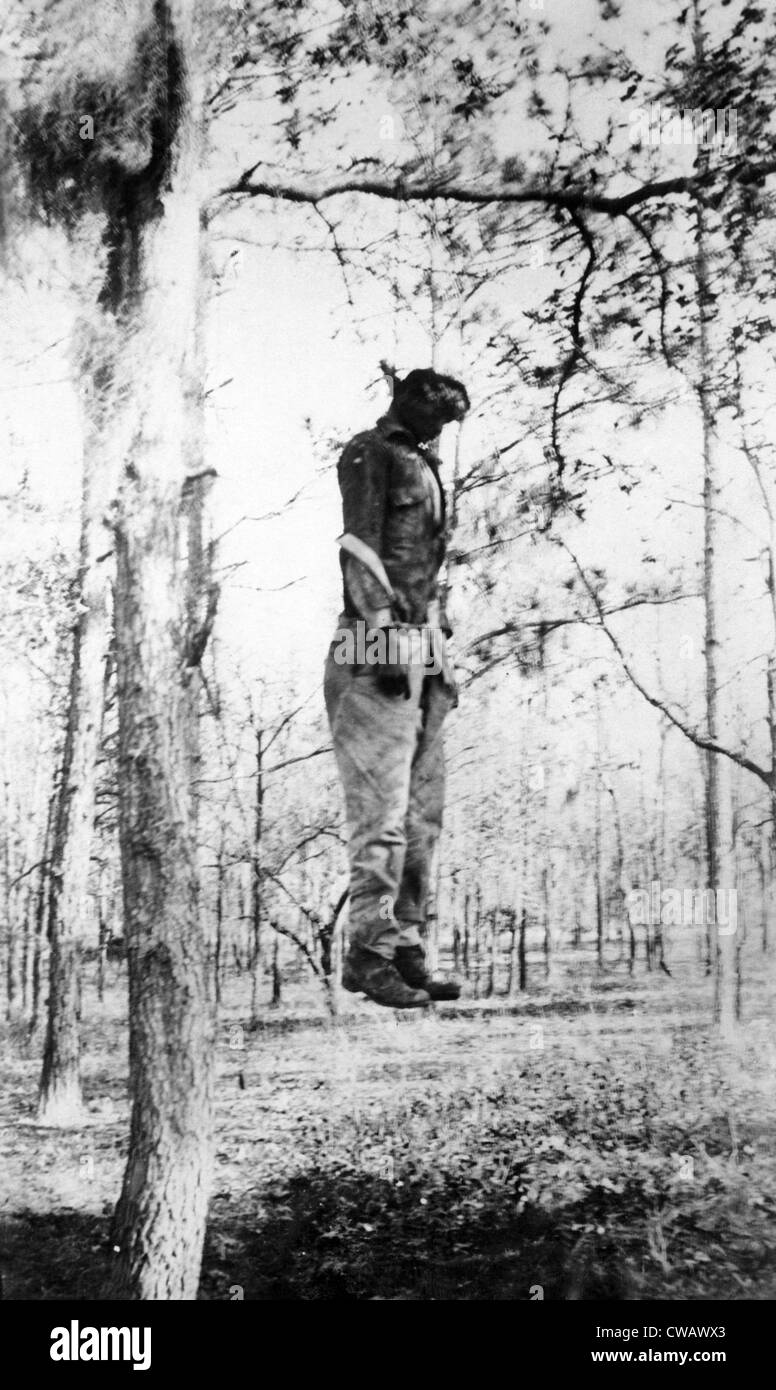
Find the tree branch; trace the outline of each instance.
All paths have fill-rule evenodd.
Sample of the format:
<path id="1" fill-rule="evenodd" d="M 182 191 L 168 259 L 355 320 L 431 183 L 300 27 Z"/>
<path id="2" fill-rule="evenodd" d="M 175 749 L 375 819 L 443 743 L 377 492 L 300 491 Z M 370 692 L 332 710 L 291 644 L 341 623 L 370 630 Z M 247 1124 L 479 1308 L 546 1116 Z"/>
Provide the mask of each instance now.
<path id="1" fill-rule="evenodd" d="M 627 677 L 642 696 L 650 705 L 658 710 L 695 745 L 704 750 L 722 755 L 760 779 L 770 789 L 774 774 L 745 755 L 734 751 L 702 735 L 679 716 L 662 700 L 648 691 L 635 674 L 618 640 L 605 621 L 606 614 L 602 604 L 576 556 L 564 540 L 555 537 L 555 543 L 561 546 L 570 557 L 595 608 L 600 626 L 617 654 Z"/>
<path id="2" fill-rule="evenodd" d="M 596 262 L 595 241 L 587 225 L 576 209 L 571 209 L 570 213 L 571 219 L 585 247 L 587 258 L 574 297 L 572 309 L 571 335 L 572 341 L 571 348 L 562 365 L 557 386 L 553 396 L 551 432 L 552 447 L 555 456 L 557 477 L 561 481 L 567 463 L 559 440 L 559 416 L 561 397 L 567 383 L 575 371 L 577 363 L 584 352 L 581 325 L 585 293 Z"/>
<path id="3" fill-rule="evenodd" d="M 317 184 L 313 179 L 301 184 L 266 180 L 259 175 L 261 162 L 244 171 L 235 181 L 220 188 L 210 202 L 217 204 L 220 199 L 262 197 L 311 205 L 349 193 L 357 193 L 395 201 L 424 202 L 443 200 L 479 206 L 494 204 L 535 204 L 573 211 L 600 212 L 612 217 L 625 216 L 634 208 L 652 201 L 678 195 L 695 196 L 725 172 L 720 169 L 707 169 L 695 174 L 648 182 L 619 195 L 605 195 L 583 188 L 554 188 L 542 185 L 521 186 L 509 183 L 483 188 L 438 179 L 422 182 L 407 182 L 401 177 L 392 180 L 350 176 Z M 776 170 L 776 158 L 738 172 L 741 183 L 758 182 Z M 216 205 L 211 216 L 220 209 Z"/>

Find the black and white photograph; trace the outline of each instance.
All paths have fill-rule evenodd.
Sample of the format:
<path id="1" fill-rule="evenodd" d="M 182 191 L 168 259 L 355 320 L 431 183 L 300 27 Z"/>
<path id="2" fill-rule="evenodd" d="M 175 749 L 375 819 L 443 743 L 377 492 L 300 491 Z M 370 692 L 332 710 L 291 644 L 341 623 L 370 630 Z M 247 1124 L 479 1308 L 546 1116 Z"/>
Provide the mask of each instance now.
<path id="1" fill-rule="evenodd" d="M 152 1363 L 150 1324 L 115 1302 L 494 1302 L 592 1304 L 578 1362 L 726 1363 L 725 1310 L 776 1298 L 776 7 L 733 0 L 0 0 L 0 1298 L 46 1308 L 45 1361 Z M 509 1313 L 544 1334 L 563 1342 L 561 1308 Z"/>

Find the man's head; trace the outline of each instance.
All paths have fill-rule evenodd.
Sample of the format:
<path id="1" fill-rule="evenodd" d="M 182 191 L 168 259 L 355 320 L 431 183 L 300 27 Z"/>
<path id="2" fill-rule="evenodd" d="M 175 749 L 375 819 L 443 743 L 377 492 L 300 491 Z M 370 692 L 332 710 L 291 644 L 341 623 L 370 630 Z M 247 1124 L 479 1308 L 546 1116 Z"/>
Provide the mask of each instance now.
<path id="1" fill-rule="evenodd" d="M 419 442 L 429 441 L 437 436 L 445 424 L 462 420 L 470 407 L 469 397 L 463 384 L 455 379 L 428 369 L 414 369 L 403 380 L 395 379 L 392 413 L 414 436 Z"/>

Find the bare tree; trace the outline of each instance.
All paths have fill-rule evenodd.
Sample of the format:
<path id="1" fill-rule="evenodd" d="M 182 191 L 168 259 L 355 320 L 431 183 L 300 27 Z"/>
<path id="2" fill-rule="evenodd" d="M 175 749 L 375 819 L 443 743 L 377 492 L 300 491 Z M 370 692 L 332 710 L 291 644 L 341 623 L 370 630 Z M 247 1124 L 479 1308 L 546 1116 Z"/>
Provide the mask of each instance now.
<path id="1" fill-rule="evenodd" d="M 39 1118 L 48 1125 L 76 1123 L 83 1113 L 80 1072 L 80 947 L 83 934 L 90 874 L 97 774 L 97 757 L 102 725 L 104 666 L 109 641 L 110 607 L 110 541 L 105 527 L 106 513 L 111 497 L 102 465 L 103 447 L 98 427 L 87 436 L 84 462 L 80 551 L 66 733 L 57 789 L 50 862 L 50 883 L 48 899 L 49 981 L 46 1036 L 39 1099 Z"/>

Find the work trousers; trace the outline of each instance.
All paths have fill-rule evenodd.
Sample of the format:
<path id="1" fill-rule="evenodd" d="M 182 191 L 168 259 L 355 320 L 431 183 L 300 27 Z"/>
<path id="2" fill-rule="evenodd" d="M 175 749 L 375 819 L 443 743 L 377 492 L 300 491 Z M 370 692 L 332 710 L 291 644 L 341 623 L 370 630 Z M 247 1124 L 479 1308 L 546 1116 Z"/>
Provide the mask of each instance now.
<path id="1" fill-rule="evenodd" d="M 398 947 L 422 944 L 425 934 L 432 857 L 442 825 L 445 784 L 443 722 L 454 701 L 440 675 L 427 675 L 420 663 L 409 666 L 411 699 L 384 693 L 378 686 L 374 667 L 339 664 L 334 660 L 337 638 L 330 648 L 324 675 L 324 692 L 336 760 L 345 795 L 350 873 L 349 929 L 351 942 L 390 960 Z"/>

